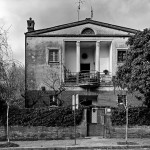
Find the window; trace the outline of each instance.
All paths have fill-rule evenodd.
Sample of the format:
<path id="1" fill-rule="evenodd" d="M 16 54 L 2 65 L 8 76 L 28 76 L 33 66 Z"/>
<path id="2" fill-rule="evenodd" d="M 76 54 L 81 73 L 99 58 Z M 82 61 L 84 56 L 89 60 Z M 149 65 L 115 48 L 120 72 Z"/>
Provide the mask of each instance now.
<path id="1" fill-rule="evenodd" d="M 126 49 L 119 49 L 118 52 L 118 61 L 117 59 L 118 63 L 123 63 L 126 59 Z"/>
<path id="2" fill-rule="evenodd" d="M 49 55 L 48 59 L 48 63 L 59 62 L 59 50 L 57 49 L 50 49 L 48 50 L 49 54 L 48 57 Z"/>
<path id="3" fill-rule="evenodd" d="M 87 34 L 91 35 L 94 35 L 95 34 L 93 30 L 90 28 L 86 28 L 80 33 L 82 34 L 89 35 Z"/>
<path id="4" fill-rule="evenodd" d="M 118 99 L 118 104 L 124 104 L 126 107 L 126 95 L 117 95 Z"/>
<path id="5" fill-rule="evenodd" d="M 50 106 L 57 106 L 58 105 L 57 102 L 57 98 L 53 95 L 51 95 L 50 98 Z"/>

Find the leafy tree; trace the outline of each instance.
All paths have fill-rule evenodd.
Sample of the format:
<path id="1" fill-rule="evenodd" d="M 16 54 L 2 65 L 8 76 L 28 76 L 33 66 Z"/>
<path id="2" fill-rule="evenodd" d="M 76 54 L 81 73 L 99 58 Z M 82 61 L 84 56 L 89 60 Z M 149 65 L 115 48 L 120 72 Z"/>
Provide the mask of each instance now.
<path id="1" fill-rule="evenodd" d="M 137 32 L 134 36 L 133 36 L 128 39 L 127 44 L 129 47 L 128 52 L 127 50 L 127 55 L 125 63 L 121 66 L 119 67 L 114 80 L 114 84 L 122 89 L 127 89 L 129 92 L 134 93 L 138 100 L 143 100 L 143 104 L 150 108 L 150 29 L 145 29 L 142 31 Z"/>

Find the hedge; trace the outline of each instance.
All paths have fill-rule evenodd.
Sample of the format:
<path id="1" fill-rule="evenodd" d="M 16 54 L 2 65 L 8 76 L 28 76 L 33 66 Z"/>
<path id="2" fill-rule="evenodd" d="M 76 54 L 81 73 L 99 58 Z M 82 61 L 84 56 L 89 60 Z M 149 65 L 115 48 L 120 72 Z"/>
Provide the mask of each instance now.
<path id="1" fill-rule="evenodd" d="M 130 107 L 128 111 L 128 117 L 129 125 L 131 126 L 140 125 L 138 126 L 145 125 L 149 126 L 150 124 L 150 108 L 144 107 Z M 113 108 L 111 119 L 112 121 L 112 125 L 125 125 L 126 123 L 126 113 L 125 109 Z"/>
<path id="2" fill-rule="evenodd" d="M 32 109 L 21 109 L 17 107 L 10 107 L 9 116 L 9 125 L 13 126 L 17 125 L 24 126 L 40 126 L 53 127 L 58 126 L 56 127 L 63 126 L 73 126 L 74 124 L 74 114 L 71 107 L 56 107 L 50 108 Z M 83 107 L 80 107 L 76 112 L 76 124 L 78 125 L 81 123 L 83 115 Z M 1 113 L 0 116 L 0 125 L 6 125 L 6 110 Z"/>
<path id="3" fill-rule="evenodd" d="M 74 113 L 72 112 L 72 108 L 67 106 L 66 107 L 44 108 L 25 109 L 21 109 L 17 107 L 12 106 L 10 107 L 9 116 L 9 125 L 13 126 L 17 125 L 24 126 L 45 126 L 49 127 L 51 126 L 53 127 L 58 126 L 56 127 L 63 126 L 73 126 L 74 124 Z M 150 109 L 146 107 L 129 107 L 129 113 L 128 117 L 129 121 L 129 125 L 131 126 L 140 125 L 138 126 L 145 125 L 150 126 Z M 124 125 L 126 124 L 126 113 L 124 109 L 117 108 L 113 108 L 111 117 L 112 123 L 113 126 Z M 6 106 L 1 104 L 0 105 L 2 109 L 0 109 L 0 126 L 5 125 L 6 125 Z M 76 112 L 76 122 L 78 126 L 81 122 L 83 118 L 83 111 L 84 107 L 80 107 Z"/>

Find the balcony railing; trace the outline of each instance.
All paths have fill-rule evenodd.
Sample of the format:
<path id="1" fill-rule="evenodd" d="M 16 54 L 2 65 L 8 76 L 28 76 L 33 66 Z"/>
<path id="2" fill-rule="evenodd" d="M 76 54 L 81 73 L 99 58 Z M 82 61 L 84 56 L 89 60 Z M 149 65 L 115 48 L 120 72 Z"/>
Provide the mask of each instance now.
<path id="1" fill-rule="evenodd" d="M 93 87 L 106 86 L 110 86 L 114 85 L 112 83 L 112 76 L 110 75 L 106 75 L 103 73 L 98 72 L 94 71 L 86 72 L 87 71 L 83 72 L 85 71 L 79 73 L 71 72 L 66 72 L 64 75 L 64 81 L 66 85 L 77 85 L 82 87 L 86 87 L 88 86 Z"/>

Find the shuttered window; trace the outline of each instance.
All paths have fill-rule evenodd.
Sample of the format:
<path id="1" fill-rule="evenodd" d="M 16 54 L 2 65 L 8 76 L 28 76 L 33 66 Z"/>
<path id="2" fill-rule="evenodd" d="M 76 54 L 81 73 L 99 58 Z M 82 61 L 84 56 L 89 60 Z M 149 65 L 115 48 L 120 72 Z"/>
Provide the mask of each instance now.
<path id="1" fill-rule="evenodd" d="M 125 62 L 126 58 L 126 50 L 124 49 L 119 49 L 118 52 L 118 63 L 122 63 Z"/>
<path id="2" fill-rule="evenodd" d="M 55 62 L 59 62 L 59 53 L 58 49 L 49 49 L 49 58 L 48 62 L 51 63 Z"/>

